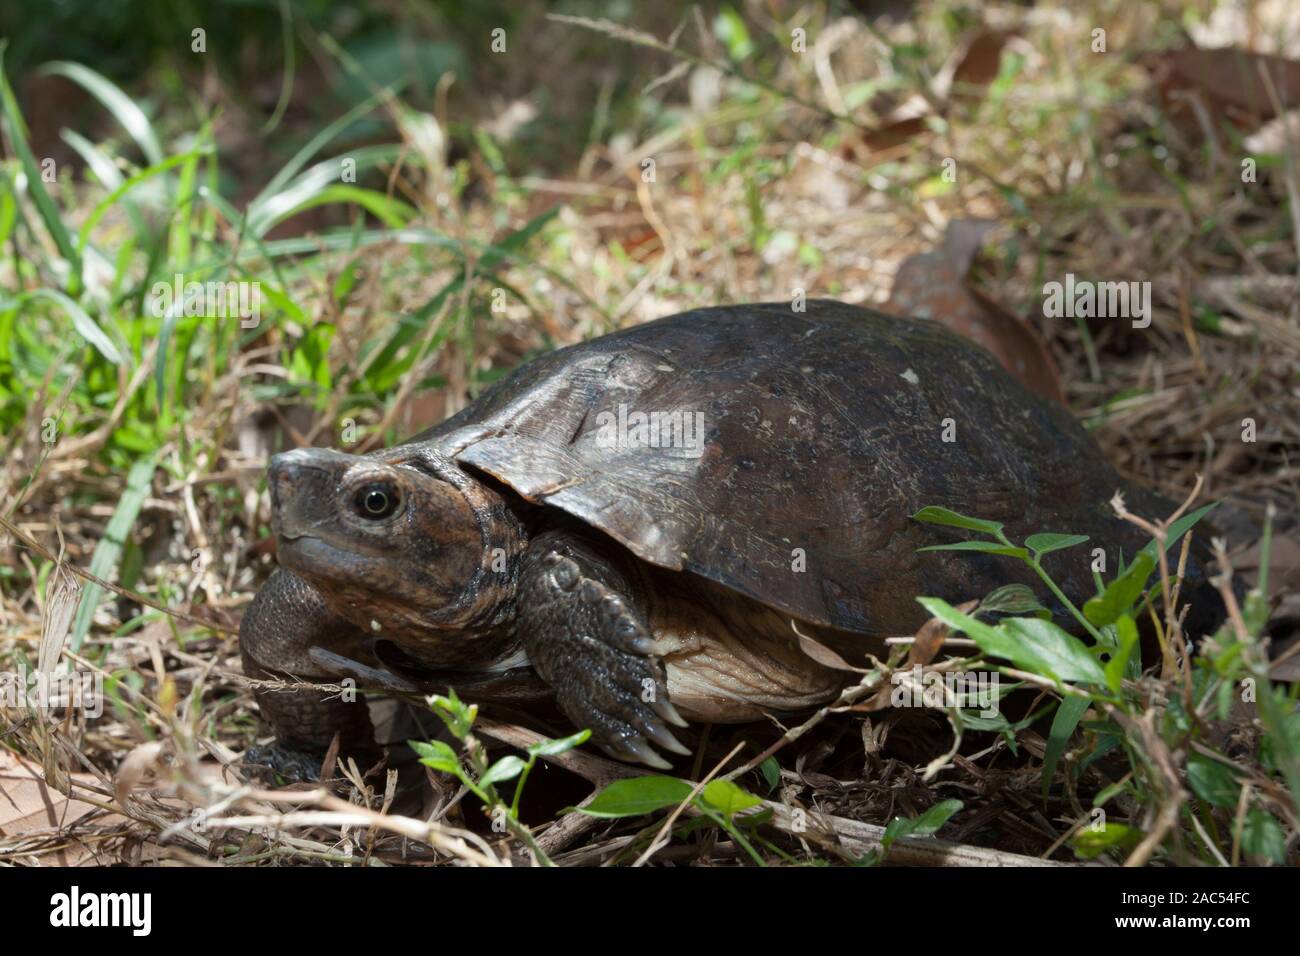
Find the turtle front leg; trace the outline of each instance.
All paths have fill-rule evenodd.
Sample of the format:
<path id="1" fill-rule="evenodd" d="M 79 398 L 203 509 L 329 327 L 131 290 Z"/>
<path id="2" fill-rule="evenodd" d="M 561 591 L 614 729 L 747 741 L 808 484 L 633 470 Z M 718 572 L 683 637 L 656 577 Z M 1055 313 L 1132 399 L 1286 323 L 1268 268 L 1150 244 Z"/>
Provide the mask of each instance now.
<path id="1" fill-rule="evenodd" d="M 662 770 L 671 767 L 650 745 L 685 756 L 691 753 L 675 739 L 665 724 L 686 725 L 668 699 L 663 665 L 656 653 L 657 647 L 626 577 L 594 547 L 569 533 L 547 532 L 532 540 L 524 557 L 519 577 L 518 631 L 534 670 L 553 688 L 559 709 L 580 728 L 590 728 L 593 741 L 617 759 L 634 760 Z"/>
<path id="2" fill-rule="evenodd" d="M 331 683 L 337 680 L 309 656 L 312 646 L 344 653 L 352 652 L 366 639 L 363 631 L 329 611 L 315 588 L 286 569 L 276 569 L 258 593 L 241 620 L 239 637 L 244 673 L 251 678 Z M 277 739 L 277 746 L 250 751 L 245 760 L 250 763 L 263 763 L 292 780 L 318 776 L 322 757 L 337 733 L 340 737 L 340 753 L 357 757 L 359 763 L 379 755 L 364 695 L 359 694 L 351 701 L 309 690 L 253 689 L 263 717 Z"/>

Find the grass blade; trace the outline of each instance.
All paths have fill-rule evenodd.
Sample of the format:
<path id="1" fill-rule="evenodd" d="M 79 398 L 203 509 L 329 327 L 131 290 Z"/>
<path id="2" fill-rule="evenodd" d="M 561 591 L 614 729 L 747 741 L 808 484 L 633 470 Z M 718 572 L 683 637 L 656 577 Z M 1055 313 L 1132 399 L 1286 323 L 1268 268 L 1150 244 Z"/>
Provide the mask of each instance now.
<path id="1" fill-rule="evenodd" d="M 93 554 L 89 570 L 98 577 L 111 581 L 122 556 L 128 536 L 134 525 L 151 486 L 155 465 L 153 458 L 135 462 L 129 473 L 125 489 L 99 543 Z M 96 607 L 104 589 L 96 584 L 88 583 L 85 589 L 73 623 L 70 646 L 74 652 L 79 650 L 91 625 Z"/>
<path id="2" fill-rule="evenodd" d="M 95 321 L 72 299 L 58 290 L 41 288 L 23 294 L 14 301 L 21 303 L 33 299 L 48 299 L 61 306 L 71 319 L 75 330 L 108 361 L 114 365 L 123 365 L 125 360 L 122 354 Z"/>
<path id="3" fill-rule="evenodd" d="M 44 187 L 40 169 L 28 144 L 26 124 L 4 69 L 4 54 L 9 40 L 0 38 L 0 113 L 3 117 L 10 141 L 19 158 L 27 178 L 27 187 L 47 228 L 61 255 L 68 263 L 71 271 L 70 290 L 76 292 L 81 286 L 81 259 L 53 201 Z"/>
<path id="4" fill-rule="evenodd" d="M 150 165 L 156 165 L 162 161 L 164 154 L 158 139 L 149 121 L 138 105 L 117 86 L 101 74 L 81 64 L 68 61 L 53 61 L 42 66 L 37 72 L 41 74 L 62 76 L 80 85 L 101 102 L 140 147 L 145 158 Z"/>
<path id="5" fill-rule="evenodd" d="M 1053 720 L 1045 750 L 1042 772 L 1042 792 L 1046 800 L 1056 767 L 1068 741 L 1091 702 L 1088 698 L 1070 696 L 1063 699 Z"/>

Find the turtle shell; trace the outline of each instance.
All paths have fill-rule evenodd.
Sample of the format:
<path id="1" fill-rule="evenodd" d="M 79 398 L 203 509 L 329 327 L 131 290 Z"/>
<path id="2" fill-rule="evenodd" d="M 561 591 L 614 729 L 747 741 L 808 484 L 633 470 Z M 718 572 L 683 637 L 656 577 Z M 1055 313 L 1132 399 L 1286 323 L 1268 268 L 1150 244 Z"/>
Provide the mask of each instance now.
<path id="1" fill-rule="evenodd" d="M 1012 538 L 1046 530 L 1090 535 L 1092 543 L 1045 557 L 1045 565 L 1072 598 L 1092 592 L 1091 548 L 1104 547 L 1109 569 L 1146 543 L 1146 536 L 1114 517 L 1107 503 L 1120 490 L 1137 513 L 1163 518 L 1171 509 L 1162 499 L 1127 484 L 1104 460 L 1098 447 L 1066 410 L 1025 390 L 988 352 L 932 322 L 907 320 L 831 301 L 809 301 L 801 313 L 785 302 L 704 308 L 643 324 L 544 355 L 519 368 L 452 418 L 415 438 L 469 468 L 494 477 L 531 502 L 553 506 L 605 533 L 654 566 L 698 575 L 804 620 L 864 635 L 908 633 L 925 617 L 916 595 L 963 601 L 1015 580 L 1042 586 L 1019 562 L 993 555 L 916 551 L 960 535 L 910 518 L 921 506 L 936 505 L 1005 524 Z M 696 447 L 653 447 L 654 432 L 636 431 L 635 413 L 685 414 L 703 430 Z M 672 434 L 683 445 L 690 432 Z"/>

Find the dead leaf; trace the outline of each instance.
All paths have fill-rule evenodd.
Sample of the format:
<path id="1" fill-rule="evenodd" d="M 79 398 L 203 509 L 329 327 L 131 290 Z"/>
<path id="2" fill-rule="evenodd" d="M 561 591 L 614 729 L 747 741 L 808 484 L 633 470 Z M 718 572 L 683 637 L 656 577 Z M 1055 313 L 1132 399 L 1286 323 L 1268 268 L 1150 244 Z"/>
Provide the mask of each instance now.
<path id="1" fill-rule="evenodd" d="M 925 117 L 911 117 L 888 121 L 880 126 L 863 132 L 861 141 L 871 152 L 881 152 L 904 145 L 919 133 L 927 129 L 928 125 Z"/>
<path id="2" fill-rule="evenodd" d="M 863 674 L 868 672 L 868 668 L 856 667 L 847 663 L 844 659 L 832 650 L 811 637 L 800 631 L 795 621 L 791 620 L 791 626 L 804 653 L 813 660 L 821 665 L 831 669 Z"/>
<path id="3" fill-rule="evenodd" d="M 1014 35 L 1011 30 L 982 30 L 968 38 L 964 45 L 952 59 L 955 63 L 946 92 L 949 98 L 972 103 L 982 99 L 987 87 L 999 75 L 1002 51 L 1009 39 Z"/>
<path id="4" fill-rule="evenodd" d="M 940 116 L 946 116 L 955 102 L 969 107 L 977 104 L 983 97 L 988 86 L 999 74 L 1002 50 L 1014 32 L 999 30 L 983 29 L 970 35 L 957 47 L 935 76 L 930 89 L 933 102 L 920 95 L 914 95 L 887 113 L 880 125 L 862 134 L 862 143 L 872 152 L 886 151 L 902 145 L 929 128 L 928 117 L 936 114 L 935 105 Z"/>
<path id="5" fill-rule="evenodd" d="M 1294 642 L 1282 650 L 1278 660 L 1271 665 L 1269 671 L 1269 678 L 1274 681 L 1288 683 L 1300 682 L 1300 653 L 1296 652 Z"/>
<path id="6" fill-rule="evenodd" d="M 114 778 L 115 797 L 119 805 L 125 807 L 127 798 L 132 790 L 142 783 L 148 774 L 157 769 L 163 746 L 162 742 L 152 742 L 138 746 L 132 750 L 122 762 Z"/>
<path id="7" fill-rule="evenodd" d="M 1290 593 L 1300 593 L 1300 537 L 1275 533 L 1272 539 L 1269 559 L 1268 598 L 1275 598 Z M 1254 587 L 1258 581 L 1261 561 L 1262 542 L 1257 542 L 1238 556 L 1234 557 L 1232 562 L 1235 573 L 1243 580 L 1247 587 Z"/>
<path id="8" fill-rule="evenodd" d="M 1264 123 L 1258 130 L 1243 138 L 1243 145 L 1249 154 L 1268 153 L 1281 155 L 1286 153 L 1290 141 L 1300 142 L 1300 110 L 1293 109 Z"/>
<path id="9" fill-rule="evenodd" d="M 943 645 L 949 633 L 949 627 L 938 618 L 930 618 L 919 629 L 909 650 L 908 666 L 926 665 L 931 663 Z"/>
<path id="10" fill-rule="evenodd" d="M 52 674 L 61 654 L 80 595 L 81 587 L 77 577 L 62 563 L 58 563 L 48 582 L 42 625 L 42 634 L 38 655 L 38 672 L 47 676 Z"/>
<path id="11" fill-rule="evenodd" d="M 39 835 L 41 831 L 48 831 L 53 835 L 70 827 L 74 822 L 99 809 L 92 804 L 66 797 L 48 784 L 39 765 L 0 748 L 0 839 Z M 37 854 L 50 856 L 48 862 L 66 866 L 95 861 L 90 851 L 76 841 L 52 840 L 56 848 L 32 851 Z M 109 826 L 126 822 L 124 817 L 107 814 L 96 820 L 96 826 Z M 89 774 L 71 774 L 72 781 L 88 787 L 98 785 L 97 779 Z"/>
<path id="12" fill-rule="evenodd" d="M 1263 74 L 1272 80 L 1279 101 L 1284 109 L 1300 106 L 1300 61 L 1233 48 L 1208 49 L 1186 48 L 1149 56 L 1142 62 L 1153 77 L 1168 116 L 1189 132 L 1201 129 L 1206 119 L 1243 130 L 1255 130 L 1278 114 Z"/>
<path id="13" fill-rule="evenodd" d="M 899 267 L 885 310 L 901 316 L 934 320 L 987 349 L 1007 371 L 1035 393 L 1063 404 L 1065 400 L 1058 369 L 1046 345 L 1030 325 L 1000 305 L 997 301 L 966 281 L 969 268 L 986 234 L 997 224 L 993 220 L 951 220 L 941 250 L 909 256 Z"/>
<path id="14" fill-rule="evenodd" d="M 916 667 L 924 667 L 932 663 L 949 635 L 951 629 L 939 619 L 932 617 L 919 627 L 909 649 L 906 670 Z M 872 696 L 849 707 L 836 709 L 837 711 L 859 713 L 883 710 L 891 707 L 895 684 L 891 681 L 882 685 Z M 979 606 L 979 600 L 969 600 L 956 607 L 961 613 L 970 614 Z"/>

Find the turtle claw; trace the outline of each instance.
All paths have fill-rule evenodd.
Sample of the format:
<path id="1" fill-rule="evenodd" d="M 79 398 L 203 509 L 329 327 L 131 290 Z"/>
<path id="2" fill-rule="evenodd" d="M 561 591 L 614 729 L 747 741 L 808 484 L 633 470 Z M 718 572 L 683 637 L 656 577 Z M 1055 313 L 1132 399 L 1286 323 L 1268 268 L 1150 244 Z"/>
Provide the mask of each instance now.
<path id="1" fill-rule="evenodd" d="M 591 729 L 593 742 L 618 759 L 636 761 L 662 771 L 671 766 L 657 750 L 686 757 L 692 753 L 672 735 L 667 725 L 688 726 L 668 699 L 665 670 L 657 652 L 660 648 L 625 584 L 598 555 L 571 544 L 539 555 L 520 573 L 523 635 L 530 662 L 555 691 L 557 705 L 577 726 Z"/>
<path id="2" fill-rule="evenodd" d="M 668 729 L 657 724 L 648 728 L 647 736 L 663 749 L 682 756 L 690 756 L 692 751 L 679 742 Z"/>
<path id="3" fill-rule="evenodd" d="M 680 728 L 686 728 L 690 725 L 681 716 L 666 696 L 661 696 L 649 704 L 657 714 L 669 723 Z"/>
<path id="4" fill-rule="evenodd" d="M 635 760 L 655 769 L 664 770 L 670 770 L 672 765 L 656 753 L 644 739 L 634 738 L 623 742 L 621 749 L 628 755 L 622 758 Z"/>
<path id="5" fill-rule="evenodd" d="M 243 757 L 243 766 L 251 776 L 263 782 L 288 784 L 317 782 L 321 777 L 323 755 L 290 748 L 278 743 L 266 745 L 254 745 L 248 748 Z"/>

